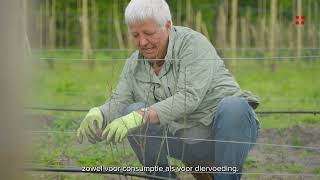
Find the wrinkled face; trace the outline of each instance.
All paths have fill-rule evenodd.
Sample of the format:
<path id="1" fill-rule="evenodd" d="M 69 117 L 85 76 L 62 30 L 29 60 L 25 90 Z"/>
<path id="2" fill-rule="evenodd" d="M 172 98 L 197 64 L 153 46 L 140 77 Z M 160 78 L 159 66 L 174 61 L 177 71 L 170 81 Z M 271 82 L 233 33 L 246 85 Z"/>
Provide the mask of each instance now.
<path id="1" fill-rule="evenodd" d="M 162 59 L 165 57 L 167 49 L 169 37 L 170 27 L 171 25 L 169 21 L 165 24 L 165 29 L 160 27 L 153 19 L 148 18 L 142 21 L 136 22 L 128 26 L 130 33 L 132 36 L 134 40 L 134 42 L 139 51 L 145 58 L 150 59 Z"/>

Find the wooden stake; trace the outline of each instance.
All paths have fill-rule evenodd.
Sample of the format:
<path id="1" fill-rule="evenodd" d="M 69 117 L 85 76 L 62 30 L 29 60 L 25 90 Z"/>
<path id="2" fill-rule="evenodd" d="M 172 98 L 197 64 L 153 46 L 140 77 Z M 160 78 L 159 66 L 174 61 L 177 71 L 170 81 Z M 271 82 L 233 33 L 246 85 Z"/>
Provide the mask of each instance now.
<path id="1" fill-rule="evenodd" d="M 275 49 L 276 45 L 275 41 L 276 37 L 277 19 L 276 21 L 277 15 L 277 0 L 271 0 L 271 7 L 270 12 L 271 16 L 270 21 L 270 42 L 269 46 L 270 50 L 270 57 L 274 57 L 275 55 Z M 273 72 L 275 69 L 275 63 L 273 58 L 270 59 L 271 64 L 271 68 Z"/>
<path id="2" fill-rule="evenodd" d="M 69 32 L 68 34 L 69 28 L 69 11 L 70 13 L 69 7 L 66 7 L 65 12 L 65 28 L 64 32 L 65 36 L 64 47 L 67 48 L 68 48 L 69 44 Z"/>
<path id="3" fill-rule="evenodd" d="M 56 6 L 55 8 L 56 4 L 56 0 L 52 0 L 51 9 L 51 15 L 49 21 L 49 49 L 55 49 L 56 43 Z"/>
<path id="4" fill-rule="evenodd" d="M 91 47 L 90 43 L 89 30 L 88 13 L 88 4 L 87 0 L 82 0 L 82 33 L 82 45 L 83 55 L 83 59 L 88 59 Z"/>
<path id="5" fill-rule="evenodd" d="M 94 52 L 93 50 L 93 56 L 95 57 L 96 50 L 98 45 L 98 31 L 99 33 L 98 28 L 98 12 L 99 12 L 97 8 L 96 0 L 92 0 L 91 3 L 92 1 L 92 24 L 93 22 L 92 29 L 92 33 L 93 35 L 92 38 Z"/>
<path id="6" fill-rule="evenodd" d="M 195 27 L 196 31 L 200 32 L 201 30 L 201 25 L 202 15 L 200 11 L 197 11 L 196 16 L 196 29 Z"/>
<path id="7" fill-rule="evenodd" d="M 177 20 L 177 22 L 176 20 L 177 25 L 182 25 L 181 20 L 181 14 L 182 8 L 182 4 L 181 0 L 177 0 L 177 18 L 176 16 Z"/>
<path id="8" fill-rule="evenodd" d="M 302 40 L 302 29 L 304 25 L 299 24 L 297 27 L 297 56 L 299 57 L 301 56 Z M 301 23 L 300 19 L 301 21 L 301 15 L 303 15 L 302 8 L 302 4 L 301 0 L 297 0 L 297 15 L 300 17 L 299 20 Z"/>
<path id="9" fill-rule="evenodd" d="M 118 44 L 120 49 L 124 49 L 125 48 L 123 38 L 122 36 L 121 29 L 119 21 L 120 21 L 118 15 L 118 0 L 114 0 L 113 3 L 113 12 L 114 26 L 116 35 L 118 42 Z"/>
<path id="10" fill-rule="evenodd" d="M 236 66 L 236 62 L 237 52 L 236 50 L 237 46 L 237 15 L 238 1 L 236 0 L 232 0 L 231 18 L 231 22 L 230 37 L 230 43 L 232 51 L 232 66 Z"/>
<path id="11" fill-rule="evenodd" d="M 217 47 L 222 48 L 226 48 L 227 46 L 227 38 L 226 34 L 227 19 L 225 11 L 225 1 L 223 1 L 221 5 L 220 3 L 219 9 L 217 23 L 216 28 L 217 26 L 217 36 L 216 34 Z"/>

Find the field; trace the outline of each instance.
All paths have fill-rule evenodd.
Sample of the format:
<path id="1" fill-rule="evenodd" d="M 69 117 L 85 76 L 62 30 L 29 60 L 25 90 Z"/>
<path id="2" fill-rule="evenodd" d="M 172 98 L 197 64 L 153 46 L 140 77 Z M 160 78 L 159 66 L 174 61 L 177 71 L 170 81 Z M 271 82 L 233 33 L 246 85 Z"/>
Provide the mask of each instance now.
<path id="1" fill-rule="evenodd" d="M 126 57 L 123 53 L 115 53 L 111 54 L 97 53 L 95 61 L 88 61 L 80 60 L 77 54 L 52 53 L 44 55 L 52 60 L 37 59 L 32 62 L 32 85 L 29 90 L 31 106 L 58 108 L 86 109 L 103 104 L 118 81 L 124 62 L 121 58 Z M 32 110 L 28 119 L 31 123 L 32 137 L 32 152 L 28 164 L 41 166 L 52 167 L 114 166 L 140 166 L 127 142 L 114 146 L 107 146 L 102 143 L 93 145 L 88 143 L 80 144 L 76 142 L 75 132 L 86 112 L 63 112 Z M 261 98 L 261 104 L 256 111 L 271 111 L 320 110 L 320 61 L 307 59 L 282 59 L 276 61 L 276 69 L 272 72 L 266 61 L 256 60 L 239 60 L 236 67 L 230 68 L 242 88 L 253 92 Z M 262 129 L 257 143 L 286 144 L 298 146 L 318 147 L 318 150 L 301 148 L 258 145 L 251 151 L 245 165 L 244 173 L 299 173 L 320 175 L 320 158 L 319 149 L 320 115 L 306 114 L 285 114 L 263 115 L 258 114 Z M 104 179 L 120 179 L 116 175 L 85 175 L 62 173 L 28 173 L 31 179 L 37 178 L 42 179 Z M 245 178 L 256 179 L 280 178 L 289 179 L 300 179 L 300 176 L 267 176 L 255 174 L 253 175 L 244 175 Z M 186 172 L 179 175 L 185 179 L 191 177 Z M 180 165 L 180 163 L 172 159 L 172 163 Z M 43 53 L 35 57 L 44 57 Z M 228 68 L 230 63 L 227 59 Z"/>

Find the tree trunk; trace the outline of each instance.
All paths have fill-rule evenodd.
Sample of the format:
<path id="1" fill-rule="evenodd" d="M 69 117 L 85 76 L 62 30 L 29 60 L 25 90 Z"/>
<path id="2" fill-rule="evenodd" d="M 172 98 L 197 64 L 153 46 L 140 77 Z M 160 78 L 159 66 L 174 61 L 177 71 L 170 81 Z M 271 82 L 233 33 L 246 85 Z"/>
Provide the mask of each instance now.
<path id="1" fill-rule="evenodd" d="M 288 34 L 287 32 L 288 36 L 288 45 L 290 49 L 296 48 L 294 46 L 294 29 L 292 28 L 288 28 L 287 30 Z"/>
<path id="2" fill-rule="evenodd" d="M 95 59 L 96 57 L 97 48 L 98 44 L 98 11 L 97 7 L 96 0 L 92 0 L 92 24 L 93 22 L 92 29 L 92 39 L 93 45 L 92 58 Z M 93 70 L 95 67 L 95 61 L 90 61 L 90 66 Z"/>
<path id="3" fill-rule="evenodd" d="M 95 58 L 95 54 L 98 44 L 98 31 L 99 33 L 98 28 L 98 12 L 99 12 L 97 8 L 96 0 L 92 0 L 92 21 L 93 25 L 92 25 L 93 41 L 93 55 Z"/>
<path id="4" fill-rule="evenodd" d="M 52 1 L 51 10 L 52 11 L 50 14 L 50 4 L 49 0 L 46 0 L 46 36 L 46 48 L 50 49 L 54 49 L 55 43 L 56 42 L 52 39 L 55 39 L 55 19 L 55 7 L 54 9 L 55 4 L 55 0 Z M 50 69 L 54 69 L 54 61 L 48 59 L 47 62 Z"/>
<path id="5" fill-rule="evenodd" d="M 56 43 L 56 6 L 55 8 L 56 4 L 56 0 L 52 0 L 51 9 L 51 14 L 49 22 L 49 49 L 55 49 Z"/>
<path id="6" fill-rule="evenodd" d="M 127 39 L 127 48 L 128 48 L 126 52 L 127 54 L 128 57 L 130 52 L 131 54 L 131 49 L 135 48 L 134 47 L 134 43 L 132 37 L 132 35 L 130 33 L 128 28 L 126 28 L 126 32 L 127 36 L 126 35 Z M 128 0 L 124 0 L 124 4 L 126 5 L 128 4 Z M 126 9 L 123 9 L 123 13 L 124 11 Z"/>
<path id="7" fill-rule="evenodd" d="M 83 55 L 83 59 L 84 59 L 88 60 L 89 58 L 90 51 L 91 47 L 90 42 L 89 30 L 88 17 L 88 4 L 87 0 L 82 0 L 82 34 L 82 43 Z"/>
<path id="8" fill-rule="evenodd" d="M 315 25 L 319 23 L 318 14 L 318 4 L 315 0 L 314 3 L 314 7 L 315 17 L 314 21 L 315 23 L 314 22 Z M 320 42 L 320 32 L 317 34 L 316 35 L 317 38 L 315 38 L 316 47 L 320 47 L 320 43 L 317 42 Z M 316 29 L 317 31 L 317 28 Z"/>
<path id="9" fill-rule="evenodd" d="M 201 32 L 201 27 L 202 19 L 202 15 L 200 11 L 197 11 L 196 16 L 196 28 L 195 26 L 196 31 Z"/>
<path id="10" fill-rule="evenodd" d="M 116 35 L 118 42 L 119 47 L 120 49 L 124 49 L 125 47 L 123 39 L 120 25 L 119 20 L 120 22 L 118 14 L 118 0 L 114 0 L 113 3 L 113 14 L 114 26 Z"/>
<path id="11" fill-rule="evenodd" d="M 186 26 L 191 27 L 189 28 L 193 28 L 193 15 L 192 8 L 192 4 L 191 0 L 187 0 L 186 3 Z"/>
<path id="12" fill-rule="evenodd" d="M 306 22 L 308 31 L 307 36 L 309 36 L 308 39 L 309 45 L 308 43 L 307 47 L 313 47 L 313 43 L 314 39 L 317 39 L 312 36 L 314 36 L 313 25 L 311 22 L 312 22 L 312 15 L 311 2 L 312 1 L 308 0 L 308 8 L 307 23 Z"/>
<path id="13" fill-rule="evenodd" d="M 49 33 L 50 19 L 50 7 L 49 0 L 46 0 L 45 3 L 45 26 L 44 24 L 45 28 L 44 32 L 45 36 L 45 45 L 46 47 L 44 48 L 49 48 L 50 44 L 49 46 L 50 42 L 49 44 L 49 35 L 48 31 Z"/>
<path id="14" fill-rule="evenodd" d="M 206 36 L 209 41 L 210 39 L 210 38 L 206 23 L 203 21 L 201 23 L 201 32 Z"/>
<path id="15" fill-rule="evenodd" d="M 39 22 L 39 49 L 42 50 L 43 46 L 43 27 L 44 29 L 43 24 L 43 8 L 42 4 L 38 4 L 40 5 L 40 9 Z"/>
<path id="16" fill-rule="evenodd" d="M 66 7 L 65 12 L 65 25 L 64 34 L 65 38 L 64 41 L 65 39 L 64 44 L 64 48 L 68 48 L 69 46 L 69 31 L 68 33 L 69 29 L 69 11 L 70 13 L 69 7 Z"/>
<path id="17" fill-rule="evenodd" d="M 57 16 L 58 22 L 59 25 L 60 23 L 60 31 L 57 31 L 57 35 L 59 40 L 59 48 L 63 48 L 64 40 L 64 36 L 63 36 L 64 34 L 62 30 L 64 29 L 65 21 L 65 17 L 61 15 L 59 15 Z"/>
<path id="18" fill-rule="evenodd" d="M 231 65 L 235 67 L 236 65 L 237 51 L 236 47 L 237 49 L 237 15 L 238 1 L 236 0 L 232 0 L 231 19 L 230 39 L 230 43 L 232 51 L 232 60 Z"/>
<path id="19" fill-rule="evenodd" d="M 77 32 L 75 33 L 82 34 L 82 0 L 76 0 L 77 2 L 76 16 L 79 23 L 78 25 L 79 25 L 77 29 L 76 28 Z M 76 45 L 79 45 L 79 49 L 82 49 L 82 35 L 80 36 L 81 35 L 77 36 L 76 37 Z"/>
<path id="20" fill-rule="evenodd" d="M 299 24 L 298 26 L 297 24 L 297 56 L 299 57 L 301 56 L 302 40 L 302 29 L 304 25 Z M 302 4 L 301 0 L 297 0 L 297 14 L 300 18 L 299 17 L 299 22 L 301 22 L 301 16 L 303 15 L 302 8 Z"/>
<path id="21" fill-rule="evenodd" d="M 227 25 L 227 19 L 225 11 L 225 2 L 222 2 L 219 7 L 218 17 L 216 26 L 217 28 L 217 36 L 216 34 L 217 47 L 224 49 L 227 47 L 226 29 Z"/>
<path id="22" fill-rule="evenodd" d="M 177 18 L 176 16 L 177 20 L 176 21 L 177 25 L 182 25 L 181 20 L 181 16 L 182 6 L 182 2 L 181 1 L 183 0 L 177 0 Z"/>
<path id="23" fill-rule="evenodd" d="M 270 42 L 269 46 L 270 50 L 270 62 L 272 71 L 276 70 L 275 69 L 275 59 L 273 58 L 275 55 L 276 42 L 275 44 L 276 37 L 277 23 L 276 17 L 277 19 L 277 0 L 271 0 L 271 7 L 270 12 L 271 16 L 270 21 Z"/>
<path id="24" fill-rule="evenodd" d="M 258 19 L 261 19 L 263 16 L 263 0 L 258 0 Z"/>
<path id="25" fill-rule="evenodd" d="M 249 47 L 248 46 L 248 34 L 247 21 L 245 17 L 241 17 L 240 19 L 241 29 L 241 48 L 243 49 L 242 52 L 242 56 L 245 56 L 246 50 L 245 48 Z"/>
<path id="26" fill-rule="evenodd" d="M 28 36 L 28 23 L 29 25 L 28 18 L 28 5 L 26 1 L 21 2 L 23 3 L 23 15 L 21 21 L 24 24 L 22 24 L 24 29 L 23 34 L 24 32 L 24 43 L 25 47 L 24 48 L 30 57 L 32 55 L 30 42 Z"/>

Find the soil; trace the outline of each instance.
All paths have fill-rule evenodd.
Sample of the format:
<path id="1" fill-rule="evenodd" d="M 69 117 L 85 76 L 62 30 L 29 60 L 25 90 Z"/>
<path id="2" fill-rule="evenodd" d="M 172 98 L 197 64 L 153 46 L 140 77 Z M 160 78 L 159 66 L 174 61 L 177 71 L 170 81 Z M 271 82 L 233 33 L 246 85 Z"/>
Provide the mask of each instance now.
<path id="1" fill-rule="evenodd" d="M 320 167 L 320 126 L 295 126 L 283 129 L 261 129 L 257 143 L 266 143 L 283 145 L 301 146 L 305 148 L 291 147 L 270 146 L 257 144 L 249 154 L 249 158 L 254 159 L 255 161 L 252 166 L 248 167 L 245 172 L 255 172 L 268 173 L 269 175 L 258 175 L 254 178 L 257 179 L 320 179 L 319 169 Z M 311 174 L 316 175 L 316 170 L 318 174 L 318 177 L 313 176 L 281 175 L 270 175 L 276 173 L 280 174 Z M 243 179 L 248 179 L 248 175 L 244 175 Z M 309 149 L 305 147 L 314 147 Z"/>

